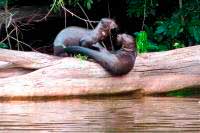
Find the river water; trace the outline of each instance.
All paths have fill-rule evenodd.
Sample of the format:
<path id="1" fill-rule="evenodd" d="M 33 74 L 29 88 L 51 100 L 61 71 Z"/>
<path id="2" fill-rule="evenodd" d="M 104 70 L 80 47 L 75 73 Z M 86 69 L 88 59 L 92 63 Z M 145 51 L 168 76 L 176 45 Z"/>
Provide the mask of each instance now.
<path id="1" fill-rule="evenodd" d="M 106 133 L 115 132 L 119 133 L 136 132 L 159 132 L 163 131 L 170 132 L 186 132 L 191 133 L 195 132 L 200 133 L 200 98 L 189 98 L 157 97 L 150 97 L 138 98 L 136 99 L 131 96 L 125 97 L 121 97 L 104 98 L 74 99 L 51 101 L 37 101 L 33 102 L 29 101 L 14 101 L 0 102 L 0 133 L 13 133 L 17 132 L 22 133 L 32 132 L 35 133 L 39 132 L 43 133 L 50 132 L 77 132 L 84 133 L 82 132 Z"/>

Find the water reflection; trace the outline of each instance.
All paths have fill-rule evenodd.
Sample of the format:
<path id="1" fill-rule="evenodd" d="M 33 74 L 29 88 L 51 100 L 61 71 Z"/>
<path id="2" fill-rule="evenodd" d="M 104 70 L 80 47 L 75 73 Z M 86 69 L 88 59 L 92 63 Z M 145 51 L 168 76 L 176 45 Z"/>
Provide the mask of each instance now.
<path id="1" fill-rule="evenodd" d="M 200 105 L 198 102 L 200 99 L 196 98 L 170 98 L 148 97 L 137 99 L 132 98 L 134 97 L 114 97 L 116 98 L 86 99 L 76 99 L 57 101 L 41 102 L 21 102 L 23 101 L 15 102 L 4 102 L 0 103 L 0 132 L 25 132 L 29 131 L 36 132 L 94 132 L 96 133 L 101 132 L 121 132 L 142 132 L 146 131 L 151 132 L 159 131 L 190 132 L 200 132 Z"/>

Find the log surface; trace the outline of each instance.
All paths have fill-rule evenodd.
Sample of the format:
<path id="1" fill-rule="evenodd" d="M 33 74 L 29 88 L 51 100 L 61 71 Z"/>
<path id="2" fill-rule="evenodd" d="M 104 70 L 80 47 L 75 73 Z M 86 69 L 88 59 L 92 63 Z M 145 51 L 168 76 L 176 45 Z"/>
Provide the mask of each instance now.
<path id="1" fill-rule="evenodd" d="M 134 69 L 129 74 L 118 77 L 113 77 L 109 74 L 98 64 L 91 62 L 68 57 L 64 58 L 61 58 L 34 52 L 25 52 L 0 49 L 0 78 L 1 76 L 0 85 L 0 97 L 8 97 L 12 98 L 17 97 L 27 97 L 60 96 L 75 96 L 86 95 L 111 94 L 129 92 L 131 93 L 136 90 L 140 90 L 144 94 L 152 94 L 166 92 L 179 89 L 196 87 L 200 89 L 200 46 L 195 46 L 184 48 L 163 52 L 159 52 L 143 54 L 137 57 Z M 14 76 L 10 74 L 14 72 Z"/>

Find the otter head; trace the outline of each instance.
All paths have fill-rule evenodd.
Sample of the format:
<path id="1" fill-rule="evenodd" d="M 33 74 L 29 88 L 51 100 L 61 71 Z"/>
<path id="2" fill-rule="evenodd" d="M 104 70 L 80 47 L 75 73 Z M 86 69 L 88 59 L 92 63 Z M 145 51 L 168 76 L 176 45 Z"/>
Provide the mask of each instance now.
<path id="1" fill-rule="evenodd" d="M 118 26 L 113 19 L 106 18 L 102 18 L 100 21 L 101 28 L 102 32 L 101 30 L 103 36 L 106 36 L 111 34 L 111 30 L 114 30 L 118 28 Z"/>
<path id="2" fill-rule="evenodd" d="M 113 19 L 107 18 L 102 18 L 100 21 L 100 22 L 104 28 L 111 29 L 109 30 L 113 29 L 117 29 L 118 27 L 118 26 Z"/>
<path id="3" fill-rule="evenodd" d="M 122 49 L 129 51 L 135 51 L 136 47 L 135 46 L 135 42 L 134 38 L 130 35 L 126 34 L 118 34 L 117 37 L 117 45 L 122 45 Z"/>

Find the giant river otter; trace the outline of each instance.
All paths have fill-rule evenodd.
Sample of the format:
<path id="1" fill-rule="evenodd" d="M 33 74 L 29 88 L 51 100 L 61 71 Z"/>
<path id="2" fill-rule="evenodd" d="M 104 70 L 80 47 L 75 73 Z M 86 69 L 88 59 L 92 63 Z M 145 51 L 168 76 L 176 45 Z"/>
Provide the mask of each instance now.
<path id="1" fill-rule="evenodd" d="M 118 76 L 121 75 L 126 74 L 131 71 L 134 65 L 136 57 L 136 51 L 135 42 L 132 36 L 125 34 L 121 34 L 117 36 L 117 43 L 122 44 L 122 48 L 119 50 L 113 53 L 102 47 L 98 50 L 100 51 L 92 50 L 92 49 L 79 46 L 70 46 L 65 48 L 65 51 L 69 53 L 80 53 L 85 55 L 88 56 L 96 61 L 103 67 L 112 75 Z"/>
<path id="2" fill-rule="evenodd" d="M 59 56 L 64 56 L 65 54 L 64 49 L 66 46 L 79 45 L 86 47 L 89 47 L 97 42 L 104 40 L 111 32 L 111 30 L 117 28 L 117 25 L 114 20 L 108 18 L 104 18 L 100 20 L 100 21 L 94 30 L 83 28 L 74 26 L 68 27 L 59 32 L 55 39 L 53 44 L 54 46 L 54 55 Z"/>

